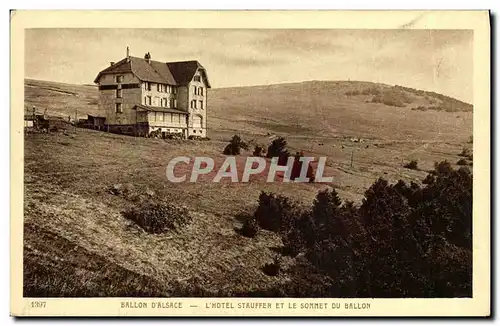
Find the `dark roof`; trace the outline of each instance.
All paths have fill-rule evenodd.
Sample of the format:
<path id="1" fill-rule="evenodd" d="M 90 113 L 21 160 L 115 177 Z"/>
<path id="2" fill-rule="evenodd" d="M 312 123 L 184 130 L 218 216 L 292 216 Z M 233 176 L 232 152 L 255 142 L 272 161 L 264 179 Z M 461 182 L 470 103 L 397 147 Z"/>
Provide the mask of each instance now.
<path id="1" fill-rule="evenodd" d="M 166 63 L 151 60 L 150 64 L 144 59 L 136 57 L 130 57 L 130 60 L 124 59 L 101 71 L 93 82 L 97 83 L 102 74 L 109 74 L 131 72 L 141 80 L 172 85 L 187 85 L 192 79 L 197 70 L 200 69 L 203 71 L 203 75 L 208 88 L 211 87 L 204 67 L 197 61 L 168 62 Z"/>
<path id="2" fill-rule="evenodd" d="M 130 57 L 130 60 L 124 59 L 105 69 L 99 73 L 94 82 L 98 82 L 99 78 L 104 74 L 109 74 L 131 72 L 138 78 L 143 81 L 147 81 L 172 85 L 176 85 L 177 84 L 174 78 L 170 72 L 167 65 L 163 63 L 155 61 L 151 61 L 151 64 L 144 59 L 134 57 Z"/>
<path id="3" fill-rule="evenodd" d="M 204 75 L 207 85 L 207 87 L 211 87 L 208 80 L 204 67 L 197 61 L 193 60 L 193 61 L 169 62 L 167 64 L 175 79 L 179 85 L 187 85 L 192 79 L 194 75 L 198 69 L 203 69 Z"/>
<path id="4" fill-rule="evenodd" d="M 134 108 L 139 111 L 161 112 L 173 113 L 186 114 L 187 116 L 188 112 L 178 109 L 172 108 L 159 107 L 153 106 L 139 105 L 135 105 Z"/>

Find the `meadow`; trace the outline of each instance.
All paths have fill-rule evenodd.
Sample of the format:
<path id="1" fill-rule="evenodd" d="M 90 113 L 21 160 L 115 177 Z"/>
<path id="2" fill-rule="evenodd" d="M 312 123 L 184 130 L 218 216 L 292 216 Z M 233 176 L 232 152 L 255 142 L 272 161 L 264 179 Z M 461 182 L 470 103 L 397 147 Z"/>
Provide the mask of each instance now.
<path id="1" fill-rule="evenodd" d="M 343 200 L 360 204 L 366 190 L 380 177 L 394 183 L 399 179 L 420 184 L 437 161 L 448 160 L 455 168 L 463 147 L 472 148 L 472 107 L 444 97 L 386 85 L 351 81 L 327 82 L 316 81 L 300 83 L 210 90 L 208 96 L 208 141 L 145 139 L 71 127 L 65 132 L 27 133 L 24 137 L 24 296 L 146 296 L 225 295 L 264 290 L 289 281 L 286 273 L 270 276 L 261 271 L 264 265 L 273 261 L 282 245 L 281 240 L 275 233 L 263 230 L 253 238 L 244 237 L 236 231 L 243 223 L 241 216 L 254 212 L 261 190 L 289 197 L 305 205 L 310 204 L 320 190 L 335 188 Z M 170 159 L 177 156 L 206 156 L 214 159 L 216 166 L 220 166 L 226 157 L 221 151 L 235 133 L 250 144 L 250 149 L 236 158 L 243 163 L 258 143 L 267 146 L 277 135 L 286 138 L 289 152 L 303 151 L 306 156 L 327 156 L 325 175 L 333 176 L 333 184 L 265 182 L 265 178 L 252 178 L 249 183 L 220 182 L 172 183 L 166 179 L 165 169 Z M 62 117 L 99 113 L 97 106 L 97 89 L 93 86 L 72 85 L 53 82 L 25 80 L 25 112 L 34 106 L 50 115 Z M 160 200 L 188 208 L 193 217 L 192 222 L 184 228 L 164 234 L 149 234 L 124 217 L 122 213 L 146 198 Z M 363 90 L 375 87 L 401 99 L 402 107 L 372 101 L 376 95 Z M 419 163 L 415 170 L 403 167 L 413 159 Z M 293 266 L 296 259 L 284 256 L 284 266 Z M 114 192 L 117 187 L 126 191 Z"/>

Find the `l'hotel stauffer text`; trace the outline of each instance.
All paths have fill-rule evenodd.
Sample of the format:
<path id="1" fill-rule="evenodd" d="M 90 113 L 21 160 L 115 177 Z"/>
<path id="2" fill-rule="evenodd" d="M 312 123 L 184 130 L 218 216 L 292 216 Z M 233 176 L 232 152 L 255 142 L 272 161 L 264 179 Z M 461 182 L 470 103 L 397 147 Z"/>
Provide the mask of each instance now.
<path id="1" fill-rule="evenodd" d="M 155 309 L 174 309 L 193 308 L 216 309 L 227 309 L 231 310 L 236 309 L 241 310 L 246 309 L 257 310 L 266 309 L 270 310 L 272 309 L 317 310 L 369 310 L 371 307 L 371 303 L 367 302 L 306 302 L 258 302 L 254 301 L 250 302 L 206 302 L 202 304 L 199 303 L 195 305 L 179 301 L 121 301 L 121 309 L 146 309 L 150 308 Z"/>

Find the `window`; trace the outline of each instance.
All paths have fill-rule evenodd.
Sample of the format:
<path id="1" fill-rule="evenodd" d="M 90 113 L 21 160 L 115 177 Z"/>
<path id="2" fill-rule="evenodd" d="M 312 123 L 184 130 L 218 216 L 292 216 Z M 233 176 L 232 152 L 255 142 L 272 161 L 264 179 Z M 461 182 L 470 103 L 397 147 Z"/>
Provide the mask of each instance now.
<path id="1" fill-rule="evenodd" d="M 174 106 L 172 107 L 177 108 L 177 101 L 178 100 L 174 99 Z"/>
<path id="2" fill-rule="evenodd" d="M 152 97 L 150 96 L 146 96 L 146 103 L 144 104 L 148 105 L 152 105 Z"/>
<path id="3" fill-rule="evenodd" d="M 145 90 L 150 91 L 151 91 L 152 86 L 150 82 L 146 82 L 144 83 L 145 87 Z"/>
<path id="4" fill-rule="evenodd" d="M 190 107 L 196 109 L 197 100 L 196 102 L 196 100 L 192 100 L 190 104 Z"/>
<path id="5" fill-rule="evenodd" d="M 168 105 L 169 103 L 167 98 L 163 98 L 162 101 L 162 106 L 165 107 L 169 107 Z"/>
<path id="6" fill-rule="evenodd" d="M 175 87 L 171 88 L 173 89 L 173 93 L 176 94 L 177 94 L 177 88 Z"/>
<path id="7" fill-rule="evenodd" d="M 197 88 L 198 87 L 194 86 L 194 94 L 197 95 Z"/>
<path id="8" fill-rule="evenodd" d="M 202 95 L 203 97 L 203 87 L 199 87 L 199 95 Z"/>
<path id="9" fill-rule="evenodd" d="M 175 108 L 176 107 L 175 104 L 175 100 L 174 99 L 170 99 L 169 103 L 171 108 Z"/>
<path id="10" fill-rule="evenodd" d="M 123 75 L 120 75 L 116 76 L 116 83 L 122 83 L 123 81 Z"/>
<path id="11" fill-rule="evenodd" d="M 115 106 L 115 111 L 116 113 L 120 113 L 124 112 L 122 110 L 122 103 L 116 103 Z"/>
<path id="12" fill-rule="evenodd" d="M 157 91 L 160 92 L 161 92 L 161 84 L 157 84 Z"/>
<path id="13" fill-rule="evenodd" d="M 201 99 L 199 102 L 199 108 L 202 109 L 203 109 L 203 102 Z"/>
<path id="14" fill-rule="evenodd" d="M 170 122 L 173 122 L 173 115 L 174 114 L 170 113 Z"/>
<path id="15" fill-rule="evenodd" d="M 158 117 L 159 121 L 163 121 L 163 113 L 159 112 L 161 113 L 158 113 Z"/>
<path id="16" fill-rule="evenodd" d="M 178 114 L 178 122 L 180 125 L 181 121 L 181 114 Z"/>
<path id="17" fill-rule="evenodd" d="M 116 98 L 122 98 L 122 89 L 116 89 Z"/>
<path id="18" fill-rule="evenodd" d="M 197 75 L 195 76 L 194 77 L 194 81 L 200 82 L 201 80 L 201 76 Z"/>
<path id="19" fill-rule="evenodd" d="M 193 133 L 196 133 L 196 130 L 193 130 Z"/>

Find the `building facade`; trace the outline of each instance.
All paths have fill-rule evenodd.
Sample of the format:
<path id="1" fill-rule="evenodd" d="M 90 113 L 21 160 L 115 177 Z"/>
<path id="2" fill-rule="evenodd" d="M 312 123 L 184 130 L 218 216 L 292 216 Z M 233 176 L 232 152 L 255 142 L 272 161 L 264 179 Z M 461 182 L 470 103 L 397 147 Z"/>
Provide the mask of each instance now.
<path id="1" fill-rule="evenodd" d="M 208 89 L 211 88 L 205 68 L 198 61 L 166 62 L 153 61 L 147 52 L 143 58 L 129 56 L 128 50 L 125 58 L 118 62 L 111 62 L 110 66 L 99 73 L 94 82 L 99 86 L 99 110 L 105 117 L 106 127 L 109 131 L 139 136 L 145 136 L 156 135 L 166 137 L 173 134 L 186 138 L 190 136 L 207 137 L 207 107 Z"/>

